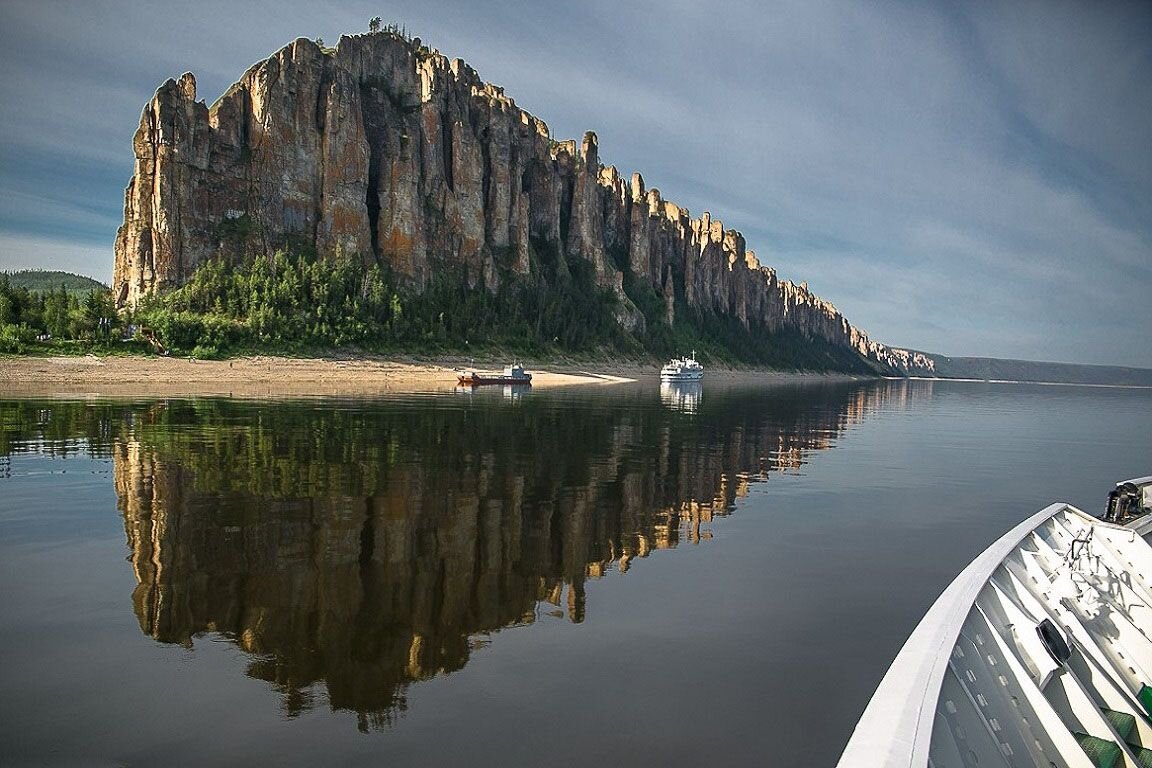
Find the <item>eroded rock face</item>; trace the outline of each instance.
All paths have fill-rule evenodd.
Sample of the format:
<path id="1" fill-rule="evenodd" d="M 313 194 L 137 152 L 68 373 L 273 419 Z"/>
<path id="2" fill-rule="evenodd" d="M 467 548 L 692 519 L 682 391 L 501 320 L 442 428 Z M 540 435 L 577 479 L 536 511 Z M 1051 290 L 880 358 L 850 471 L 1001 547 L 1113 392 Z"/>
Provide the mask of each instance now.
<path id="1" fill-rule="evenodd" d="M 705 213 L 699 219 L 646 186 L 638 173 L 628 181 L 613 167 L 602 167 L 595 133 L 580 141 L 554 142 L 545 123 L 521 109 L 498 87 L 485 82 L 466 64 L 391 33 L 342 37 L 334 52 L 301 38 L 251 68 L 211 108 L 198 99 L 192 74 L 164 83 L 144 110 L 134 141 L 136 170 L 126 190 L 124 222 L 117 235 L 113 285 L 122 306 L 135 306 L 144 296 L 181 284 L 201 261 L 216 255 L 237 258 L 283 246 L 313 248 L 322 256 L 343 252 L 386 263 L 409 286 L 420 290 L 438 269 L 455 269 L 471 284 L 496 285 L 503 275 L 531 274 L 540 251 L 587 260 L 597 283 L 621 297 L 617 319 L 629 331 L 644 327 L 645 319 L 623 290 L 625 269 L 666 301 L 666 322 L 673 320 L 677 293 L 696 309 L 734 317 L 756 332 L 789 328 L 853 349 L 881 369 L 899 369 L 907 363 L 854 327 L 831 305 L 800 286 L 781 280 L 746 247 L 743 236 Z"/>

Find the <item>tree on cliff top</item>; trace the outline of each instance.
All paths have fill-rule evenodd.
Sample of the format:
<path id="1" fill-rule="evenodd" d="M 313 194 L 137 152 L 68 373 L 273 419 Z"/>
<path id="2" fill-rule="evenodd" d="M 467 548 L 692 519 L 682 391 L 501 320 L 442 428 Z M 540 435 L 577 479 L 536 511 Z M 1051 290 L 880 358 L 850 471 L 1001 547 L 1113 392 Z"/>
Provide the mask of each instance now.
<path id="1" fill-rule="evenodd" d="M 382 19 L 379 15 L 370 19 L 369 24 L 369 31 L 372 33 L 377 33 L 380 31 L 382 23 Z"/>

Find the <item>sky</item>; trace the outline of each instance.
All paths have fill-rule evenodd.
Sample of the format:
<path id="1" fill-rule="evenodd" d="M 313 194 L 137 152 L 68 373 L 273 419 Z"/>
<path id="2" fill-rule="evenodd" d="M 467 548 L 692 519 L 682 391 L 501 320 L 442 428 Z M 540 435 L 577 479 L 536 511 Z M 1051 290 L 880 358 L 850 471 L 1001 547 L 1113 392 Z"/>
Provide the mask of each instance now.
<path id="1" fill-rule="evenodd" d="M 668 199 L 741 231 L 762 262 L 834 303 L 852 323 L 886 344 L 945 354 L 1152 367 L 1152 2 L 821 0 L 506 2 L 467 0 L 216 2 L 2 0 L 0 62 L 0 269 L 64 269 L 109 282 L 125 187 L 133 170 L 132 138 L 144 105 L 164 80 L 192 70 L 201 96 L 210 104 L 251 65 L 298 37 L 322 38 L 332 46 L 342 34 L 366 32 L 371 16 L 399 24 L 449 57 L 461 57 L 565 139 L 598 132 L 601 160 L 628 175 L 637 170 Z"/>

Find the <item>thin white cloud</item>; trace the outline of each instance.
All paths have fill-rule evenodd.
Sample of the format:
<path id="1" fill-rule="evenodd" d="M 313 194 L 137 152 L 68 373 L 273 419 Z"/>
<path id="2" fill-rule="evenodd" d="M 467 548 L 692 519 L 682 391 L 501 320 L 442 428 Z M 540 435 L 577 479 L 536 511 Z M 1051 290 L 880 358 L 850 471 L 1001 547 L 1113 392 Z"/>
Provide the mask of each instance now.
<path id="1" fill-rule="evenodd" d="M 107 214 L 78 205 L 75 201 L 63 200 L 16 190 L 0 188 L 0 207 L 11 220 L 44 224 L 50 222 L 55 228 L 76 231 L 115 231 L 120 223 L 120 219 L 111 217 Z"/>
<path id="2" fill-rule="evenodd" d="M 1007 83 L 1014 106 L 1029 119 L 1031 125 L 1060 143 L 1084 153 L 1107 166 L 1110 171 L 1144 185 L 1152 178 L 1152 153 L 1149 149 L 1148 127 L 1152 119 L 1152 48 L 1152 13 L 1147 3 L 1104 3 L 1057 1 L 1018 0 L 1009 3 L 989 2 L 976 7 L 969 16 L 986 51 Z"/>

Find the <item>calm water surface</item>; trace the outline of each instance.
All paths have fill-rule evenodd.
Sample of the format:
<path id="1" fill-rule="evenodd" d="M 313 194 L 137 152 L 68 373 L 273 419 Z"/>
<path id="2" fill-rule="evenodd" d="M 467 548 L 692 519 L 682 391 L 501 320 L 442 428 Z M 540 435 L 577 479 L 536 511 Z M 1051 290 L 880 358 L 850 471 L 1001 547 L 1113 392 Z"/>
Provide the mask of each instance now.
<path id="1" fill-rule="evenodd" d="M 246 765 L 259 764 L 520 765 L 833 765 L 886 666 L 932 600 L 970 559 L 1004 531 L 1051 501 L 1065 500 L 1097 514 L 1115 480 L 1152 473 L 1152 391 L 951 383 L 883 382 L 664 390 L 650 382 L 596 390 L 454 393 L 369 400 L 2 401 L 0 410 L 0 764 Z"/>

